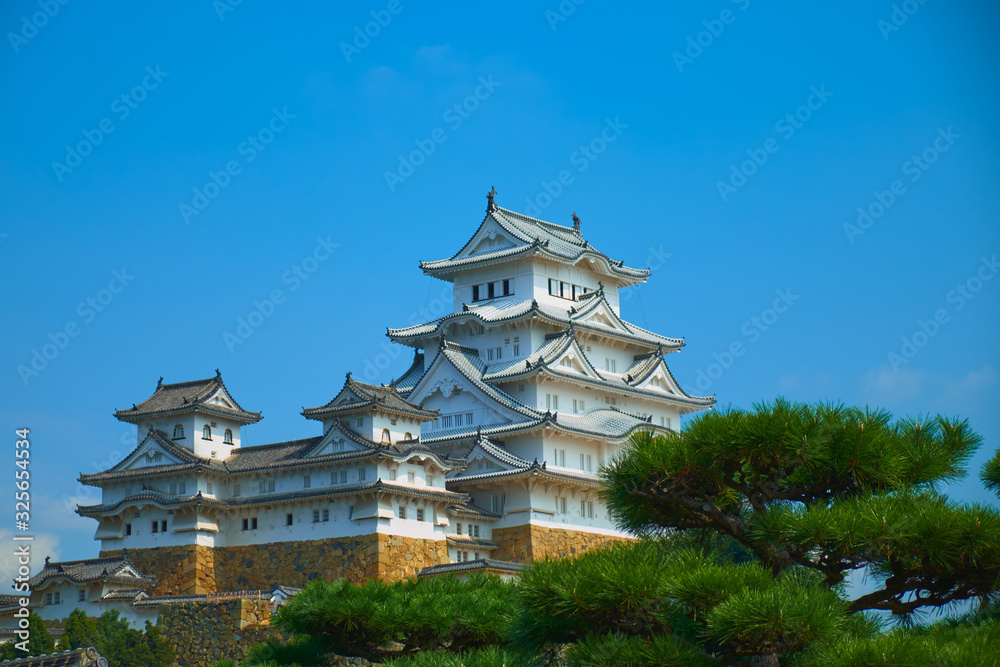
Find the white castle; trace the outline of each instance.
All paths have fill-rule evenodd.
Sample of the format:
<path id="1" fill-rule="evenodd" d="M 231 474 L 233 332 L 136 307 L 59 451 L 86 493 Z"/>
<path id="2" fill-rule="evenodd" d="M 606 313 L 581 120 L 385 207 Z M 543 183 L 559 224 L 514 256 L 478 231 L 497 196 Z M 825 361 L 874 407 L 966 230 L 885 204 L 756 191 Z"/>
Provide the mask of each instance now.
<path id="1" fill-rule="evenodd" d="M 69 587 L 58 599 L 69 611 L 83 599 L 201 594 L 302 585 L 312 578 L 391 579 L 477 569 L 508 575 L 537 557 L 569 555 L 629 535 L 617 530 L 599 496 L 598 468 L 618 453 L 635 431 L 679 429 L 681 415 L 712 407 L 715 398 L 686 395 L 672 376 L 664 358 L 684 347 L 683 340 L 655 334 L 621 319 L 619 291 L 646 281 L 649 272 L 609 258 L 583 239 L 579 217 L 571 228 L 537 220 L 497 206 L 491 191 L 485 218 L 462 248 L 448 259 L 419 263 L 425 274 L 453 283 L 454 311 L 431 322 L 387 331 L 391 341 L 415 348 L 413 364 L 401 377 L 382 387 L 355 381 L 350 375 L 330 401 L 301 413 L 322 425 L 316 437 L 264 445 L 241 447 L 241 427 L 260 421 L 260 413 L 243 410 L 218 375 L 205 380 L 158 385 L 150 398 L 116 413 L 117 419 L 137 425 L 139 446 L 109 471 L 79 477 L 82 483 L 102 488 L 102 504 L 78 507 L 79 514 L 96 520 L 103 561 L 135 573 L 135 585 L 110 585 L 100 577 L 86 585 L 58 573 L 80 565 L 54 563 L 43 585 Z"/>

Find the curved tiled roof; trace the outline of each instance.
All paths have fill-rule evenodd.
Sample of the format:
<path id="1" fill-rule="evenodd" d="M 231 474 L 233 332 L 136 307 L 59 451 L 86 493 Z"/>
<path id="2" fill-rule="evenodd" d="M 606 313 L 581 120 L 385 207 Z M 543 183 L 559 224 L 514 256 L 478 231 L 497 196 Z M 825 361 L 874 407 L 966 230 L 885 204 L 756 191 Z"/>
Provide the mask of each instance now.
<path id="1" fill-rule="evenodd" d="M 161 379 L 154 394 L 141 403 L 129 409 L 116 411 L 115 415 L 119 420 L 134 423 L 196 411 L 229 419 L 246 424 L 257 423 L 261 418 L 261 413 L 246 411 L 238 404 L 225 387 L 221 375 L 217 372 L 217 376 L 208 379 L 170 384 L 163 384 Z M 235 409 L 220 405 L 204 402 L 221 389 L 233 402 Z"/>
<path id="2" fill-rule="evenodd" d="M 125 572 L 129 570 L 138 572 L 127 555 L 123 554 L 118 556 L 83 560 L 58 562 L 46 561 L 45 565 L 41 571 L 27 582 L 32 590 L 37 588 L 47 581 L 54 578 L 65 578 L 71 582 L 79 584 L 101 581 L 106 581 L 111 583 L 144 585 L 156 583 L 157 577 L 141 575 L 137 576 Z"/>
<path id="3" fill-rule="evenodd" d="M 414 354 L 414 359 L 409 369 L 399 378 L 391 382 L 390 386 L 394 387 L 402 397 L 407 397 L 412 390 L 423 376 L 425 371 L 425 358 L 423 352 L 417 350 Z"/>
<path id="4" fill-rule="evenodd" d="M 181 464 L 145 467 L 132 470 L 112 470 L 99 473 L 82 475 L 78 479 L 82 484 L 95 485 L 105 481 L 125 479 L 139 479 L 190 472 L 210 472 L 221 475 L 244 474 L 264 470 L 274 470 L 359 460 L 381 456 L 399 458 L 417 454 L 433 457 L 445 469 L 456 467 L 464 462 L 442 456 L 419 441 L 406 441 L 388 445 L 375 442 L 356 432 L 337 418 L 326 432 L 337 429 L 353 442 L 361 446 L 360 450 L 348 451 L 317 456 L 308 456 L 327 435 L 278 443 L 235 448 L 225 460 L 200 458 L 168 441 L 165 434 L 159 431 L 152 431 L 151 436 L 165 448 L 172 447 L 185 463 Z"/>
<path id="5" fill-rule="evenodd" d="M 603 260 L 610 273 L 633 282 L 643 282 L 649 275 L 649 270 L 625 266 L 623 262 L 612 259 L 584 240 L 577 230 L 537 219 L 494 205 L 488 209 L 486 216 L 476 231 L 459 252 L 450 258 L 420 263 L 420 267 L 429 275 L 449 275 L 457 271 L 500 260 L 508 260 L 516 256 L 538 253 L 560 261 L 574 263 L 584 257 Z M 467 250 L 482 228 L 492 222 L 502 228 L 514 239 L 520 241 L 521 245 L 475 253 L 460 257 Z"/>
<path id="6" fill-rule="evenodd" d="M 476 520 L 494 521 L 502 518 L 502 515 L 490 511 L 478 506 L 470 501 L 462 505 L 453 505 L 448 507 L 447 512 L 451 515 L 460 518 L 470 518 Z"/>
<path id="7" fill-rule="evenodd" d="M 310 419 L 322 420 L 334 416 L 351 414 L 371 409 L 401 414 L 426 420 L 436 419 L 439 415 L 437 411 L 424 409 L 417 405 L 410 403 L 392 386 L 371 385 L 353 380 L 350 373 L 348 373 L 343 387 L 334 399 L 320 407 L 304 409 L 301 414 Z M 337 403 L 346 394 L 350 400 L 345 402 Z"/>
<path id="8" fill-rule="evenodd" d="M 483 435 L 491 437 L 507 435 L 547 427 L 602 439 L 624 440 L 637 430 L 643 428 L 666 432 L 665 428 L 653 424 L 637 416 L 626 413 L 610 405 L 590 412 L 585 415 L 574 415 L 563 413 L 555 413 L 544 415 L 537 419 L 488 427 L 470 427 L 462 429 L 452 429 L 422 436 L 422 442 L 428 445 L 436 445 L 473 439 Z"/>
<path id="9" fill-rule="evenodd" d="M 195 505 L 201 505 L 222 509 L 246 507 L 298 500 L 308 500 L 346 495 L 371 494 L 389 494 L 449 502 L 466 502 L 469 498 L 464 494 L 434 488 L 411 486 L 378 480 L 371 482 L 304 489 L 288 492 L 262 494 L 235 498 L 219 499 L 199 493 L 184 497 L 174 496 L 154 490 L 144 490 L 127 497 L 116 503 L 92 505 L 78 505 L 76 512 L 83 516 L 90 516 L 113 513 L 135 502 L 151 502 L 163 508 L 171 508 Z"/>
<path id="10" fill-rule="evenodd" d="M 591 300 L 584 309 L 560 308 L 544 302 L 520 300 L 513 298 L 495 299 L 489 302 L 464 306 L 465 310 L 447 315 L 429 322 L 399 329 L 387 328 L 387 336 L 393 341 L 408 344 L 412 341 L 428 338 L 439 339 L 448 324 L 457 320 L 474 318 L 483 325 L 494 325 L 511 322 L 530 317 L 539 317 L 558 327 L 567 327 L 573 324 L 578 331 L 610 337 L 655 348 L 660 346 L 674 351 L 684 346 L 684 340 L 661 336 L 618 318 L 622 328 L 618 329 L 594 322 L 583 321 L 599 303 L 608 303 L 603 293 L 599 299 Z M 608 310 L 613 313 L 609 305 Z"/>
<path id="11" fill-rule="evenodd" d="M 493 550 L 499 548 L 499 544 L 490 540 L 481 539 L 465 536 L 449 535 L 445 538 L 449 546 L 485 549 L 486 550 Z"/>
<path id="12" fill-rule="evenodd" d="M 475 560 L 436 565 L 424 568 L 418 573 L 418 577 L 433 576 L 442 574 L 491 570 L 514 573 L 520 573 L 528 566 L 522 563 L 489 559 Z"/>
<path id="13" fill-rule="evenodd" d="M 695 410 L 711 407 L 715 402 L 714 396 L 706 397 L 688 395 L 677 385 L 680 394 L 668 393 L 638 386 L 663 363 L 666 373 L 673 379 L 672 374 L 663 359 L 662 351 L 643 356 L 652 359 L 635 363 L 628 371 L 641 367 L 646 374 L 639 379 L 631 379 L 628 375 L 609 379 L 590 362 L 585 353 L 581 352 L 581 356 L 594 374 L 590 375 L 565 370 L 552 362 L 564 353 L 572 343 L 572 332 L 548 335 L 552 340 L 540 349 L 538 353 L 523 360 L 491 365 L 484 376 L 486 382 L 507 382 L 536 373 L 602 388 L 617 392 L 625 392 L 644 398 L 683 404 Z"/>

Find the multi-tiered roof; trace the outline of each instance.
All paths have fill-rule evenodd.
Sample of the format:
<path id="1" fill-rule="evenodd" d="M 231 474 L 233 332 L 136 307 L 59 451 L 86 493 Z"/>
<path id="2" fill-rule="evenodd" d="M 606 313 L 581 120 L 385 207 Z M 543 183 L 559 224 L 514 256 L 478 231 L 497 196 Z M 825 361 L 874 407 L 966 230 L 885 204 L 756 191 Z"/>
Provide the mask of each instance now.
<path id="1" fill-rule="evenodd" d="M 432 446 L 467 440 L 474 436 L 498 438 L 545 428 L 598 439 L 623 440 L 640 428 L 659 428 L 646 418 L 609 405 L 580 414 L 540 411 L 502 390 L 512 382 L 525 379 L 555 380 L 613 395 L 625 395 L 670 406 L 682 414 L 712 407 L 715 397 L 692 396 L 683 391 L 669 369 L 663 357 L 684 347 L 684 339 L 662 336 L 624 320 L 602 282 L 597 289 L 567 301 L 506 296 L 463 304 L 461 310 L 425 323 L 386 331 L 389 339 L 418 349 L 413 365 L 390 385 L 411 403 L 421 403 L 438 382 L 438 376 L 453 368 L 507 418 L 506 423 L 461 427 L 425 432 L 420 440 Z M 591 272 L 621 287 L 645 282 L 650 271 L 629 267 L 599 251 L 582 237 L 579 217 L 571 228 L 532 218 L 497 206 L 491 192 L 485 218 L 465 245 L 451 258 L 419 263 L 424 273 L 455 283 L 462 272 L 495 266 L 534 257 Z M 550 330 L 542 346 L 514 359 L 485 360 L 478 349 L 452 341 L 471 323 L 487 330 L 501 327 L 540 326 Z M 621 374 L 600 369 L 588 358 L 586 343 L 606 343 L 633 352 L 632 363 Z M 425 369 L 425 359 L 435 348 L 440 352 Z M 502 237 L 495 245 L 485 242 Z"/>

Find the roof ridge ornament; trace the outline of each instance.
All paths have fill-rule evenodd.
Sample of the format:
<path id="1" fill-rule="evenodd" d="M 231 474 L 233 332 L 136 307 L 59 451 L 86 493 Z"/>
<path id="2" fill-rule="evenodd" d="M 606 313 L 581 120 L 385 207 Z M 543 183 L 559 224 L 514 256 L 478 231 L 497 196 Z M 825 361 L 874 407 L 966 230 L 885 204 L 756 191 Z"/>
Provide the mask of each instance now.
<path id="1" fill-rule="evenodd" d="M 497 208 L 495 201 L 495 197 L 497 192 L 494 186 L 491 186 L 491 190 L 486 196 L 488 200 L 487 212 L 491 212 Z"/>
<path id="2" fill-rule="evenodd" d="M 157 386 L 157 389 L 161 388 L 163 383 L 163 377 L 162 375 L 159 379 Z"/>
<path id="3" fill-rule="evenodd" d="M 219 369 L 215 369 L 216 377 L 221 379 L 221 373 Z"/>
<path id="4" fill-rule="evenodd" d="M 573 225 L 573 229 L 578 235 L 581 234 L 581 221 L 577 214 L 574 210 L 572 214 Z"/>

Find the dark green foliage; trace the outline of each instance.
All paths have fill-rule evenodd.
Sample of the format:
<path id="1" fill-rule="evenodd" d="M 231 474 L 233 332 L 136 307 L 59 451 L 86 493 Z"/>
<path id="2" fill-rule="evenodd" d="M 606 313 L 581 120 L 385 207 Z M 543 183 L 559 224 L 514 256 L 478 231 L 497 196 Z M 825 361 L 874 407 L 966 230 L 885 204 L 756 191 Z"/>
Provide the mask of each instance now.
<path id="1" fill-rule="evenodd" d="M 985 464 L 980 474 L 981 479 L 986 488 L 1000 495 L 1000 450 L 998 450 L 994 457 Z"/>
<path id="2" fill-rule="evenodd" d="M 421 652 L 408 657 L 389 659 L 383 663 L 384 667 L 527 667 L 528 663 L 517 654 L 508 649 L 496 646 L 492 646 L 463 653 L 456 653 L 444 650 Z"/>
<path id="3" fill-rule="evenodd" d="M 376 660 L 441 649 L 456 653 L 503 643 L 514 614 L 510 604 L 514 586 L 495 577 L 473 576 L 467 582 L 451 577 L 411 580 L 389 584 L 375 581 L 359 586 L 344 581 L 330 582 L 315 581 L 282 608 L 275 620 L 276 625 L 293 638 L 287 646 L 273 642 L 269 645 L 271 654 L 255 655 L 253 659 L 287 661 L 308 659 L 308 655 L 299 656 L 295 651 L 332 653 Z"/>
<path id="4" fill-rule="evenodd" d="M 514 628 L 513 639 L 525 652 L 553 656 L 566 644 L 575 644 L 565 656 L 569 664 L 701 664 L 728 656 L 763 656 L 800 650 L 820 639 L 829 640 L 847 632 L 846 602 L 819 584 L 818 577 L 799 568 L 775 578 L 769 570 L 756 563 L 734 563 L 709 552 L 674 546 L 672 539 L 617 545 L 569 560 L 540 562 L 522 575 L 520 590 L 522 612 Z"/>
<path id="5" fill-rule="evenodd" d="M 0 660 L 7 660 L 32 656 L 49 654 L 55 652 L 55 641 L 41 617 L 33 612 L 28 617 L 30 636 L 27 642 L 27 652 L 17 649 L 14 642 L 7 642 L 0 646 Z"/>
<path id="6" fill-rule="evenodd" d="M 63 651 L 78 648 L 85 648 L 94 646 L 97 639 L 97 626 L 95 620 L 89 617 L 81 609 L 74 609 L 68 617 L 65 632 L 59 641 L 59 650 Z"/>
<path id="7" fill-rule="evenodd" d="M 927 422 L 893 421 L 887 412 L 826 405 L 802 405 L 780 400 L 748 412 L 734 409 L 709 413 L 687 424 L 684 432 L 668 436 L 638 434 L 620 459 L 602 471 L 605 481 L 603 495 L 620 525 L 638 533 L 661 533 L 672 530 L 710 530 L 729 537 L 747 548 L 776 575 L 794 566 L 816 571 L 831 589 L 842 583 L 850 571 L 866 569 L 881 578 L 882 588 L 853 600 L 849 611 L 884 610 L 904 616 L 923 607 L 943 606 L 957 600 L 990 596 L 1000 574 L 1000 516 L 994 508 L 957 505 L 936 494 L 936 485 L 963 477 L 966 463 L 982 440 L 965 422 L 938 417 Z"/>
<path id="8" fill-rule="evenodd" d="M 173 648 L 160 635 L 159 629 L 147 621 L 144 632 L 130 628 L 128 622 L 120 616 L 118 611 L 113 610 L 106 612 L 96 621 L 87 617 L 83 611 L 75 609 L 68 618 L 65 633 L 59 642 L 59 650 L 93 647 L 108 660 L 110 667 L 168 667 L 173 663 L 175 655 Z M 54 651 L 54 644 L 51 649 L 42 652 L 49 653 Z"/>

